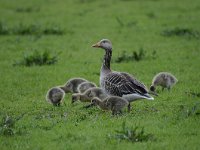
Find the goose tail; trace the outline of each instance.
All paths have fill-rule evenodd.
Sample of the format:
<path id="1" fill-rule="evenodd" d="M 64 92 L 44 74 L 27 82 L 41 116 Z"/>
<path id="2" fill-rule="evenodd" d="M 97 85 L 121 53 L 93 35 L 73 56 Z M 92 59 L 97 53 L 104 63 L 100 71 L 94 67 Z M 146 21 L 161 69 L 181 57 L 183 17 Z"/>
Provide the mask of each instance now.
<path id="1" fill-rule="evenodd" d="M 154 100 L 154 99 L 150 94 L 146 93 L 145 95 L 144 93 L 145 99 L 150 100 Z"/>
<path id="2" fill-rule="evenodd" d="M 129 94 L 121 96 L 128 101 L 130 102 L 135 101 L 141 99 L 154 100 L 154 98 L 150 95 L 147 93 L 146 93 L 142 95 L 135 93 L 133 94 Z"/>

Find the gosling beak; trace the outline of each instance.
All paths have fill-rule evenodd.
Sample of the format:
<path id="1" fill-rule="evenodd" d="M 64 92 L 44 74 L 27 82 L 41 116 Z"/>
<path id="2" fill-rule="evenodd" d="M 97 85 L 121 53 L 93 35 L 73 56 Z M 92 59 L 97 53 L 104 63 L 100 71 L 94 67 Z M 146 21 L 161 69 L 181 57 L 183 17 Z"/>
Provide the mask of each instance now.
<path id="1" fill-rule="evenodd" d="M 97 43 L 92 45 L 92 47 L 96 47 L 97 48 L 101 47 L 100 44 L 100 42 Z"/>

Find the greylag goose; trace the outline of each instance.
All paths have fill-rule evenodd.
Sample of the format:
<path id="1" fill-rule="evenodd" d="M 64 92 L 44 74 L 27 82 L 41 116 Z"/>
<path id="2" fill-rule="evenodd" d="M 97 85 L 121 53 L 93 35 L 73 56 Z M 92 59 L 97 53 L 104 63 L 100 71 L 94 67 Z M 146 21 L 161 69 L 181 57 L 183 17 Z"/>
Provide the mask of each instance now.
<path id="1" fill-rule="evenodd" d="M 171 89 L 173 85 L 175 85 L 178 81 L 175 76 L 170 73 L 166 72 L 161 72 L 157 74 L 154 76 L 154 77 L 152 81 L 152 85 L 150 86 L 150 90 L 154 92 L 156 88 L 156 86 L 161 86 L 163 91 L 165 87 L 166 88 L 169 90 Z"/>
<path id="2" fill-rule="evenodd" d="M 73 103 L 78 100 L 80 100 L 82 102 L 91 102 L 92 98 L 97 97 L 101 99 L 105 99 L 103 98 L 107 97 L 107 93 L 106 95 L 102 89 L 97 87 L 92 87 L 94 88 L 90 88 L 83 93 L 78 93 L 72 94 L 72 103 Z"/>
<path id="3" fill-rule="evenodd" d="M 110 65 L 112 54 L 112 46 L 111 42 L 107 39 L 102 39 L 102 40 L 91 46 L 97 48 L 101 48 L 105 50 L 105 53 L 101 69 L 100 74 L 100 85 L 103 90 L 108 94 L 110 95 L 122 97 L 128 100 L 129 102 L 134 101 L 138 99 L 141 99 L 154 100 L 154 98 L 148 94 L 148 91 L 145 85 L 139 81 L 129 74 L 124 72 L 120 72 L 112 71 L 110 67 Z"/>
<path id="4" fill-rule="evenodd" d="M 77 88 L 79 93 L 83 93 L 88 89 L 93 87 L 97 87 L 95 83 L 89 82 L 83 82 L 77 86 L 79 87 Z"/>
<path id="5" fill-rule="evenodd" d="M 78 88 L 79 84 L 83 83 L 84 82 L 89 82 L 85 79 L 81 78 L 72 78 L 68 80 L 65 84 L 65 85 L 59 87 L 65 91 L 65 93 L 78 93 Z"/>
<path id="6" fill-rule="evenodd" d="M 46 100 L 50 103 L 51 103 L 56 106 L 59 106 L 62 101 L 64 98 L 65 94 L 64 90 L 60 89 L 62 88 L 56 87 L 52 87 L 54 88 L 49 89 L 46 95 Z"/>
<path id="7" fill-rule="evenodd" d="M 106 98 L 103 101 L 96 97 L 92 99 L 91 104 L 96 105 L 98 105 L 101 109 L 106 110 L 110 110 L 112 111 L 112 115 L 115 115 L 119 113 L 122 113 L 122 109 L 127 106 L 128 107 L 128 111 L 130 111 L 130 103 L 125 99 L 121 97 L 115 96 L 110 96 Z"/>

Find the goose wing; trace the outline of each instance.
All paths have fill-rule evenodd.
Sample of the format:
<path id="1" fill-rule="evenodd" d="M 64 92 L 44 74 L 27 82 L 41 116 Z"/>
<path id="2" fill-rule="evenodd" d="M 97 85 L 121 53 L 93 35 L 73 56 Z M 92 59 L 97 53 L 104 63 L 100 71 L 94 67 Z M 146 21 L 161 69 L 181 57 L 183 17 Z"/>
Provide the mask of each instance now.
<path id="1" fill-rule="evenodd" d="M 135 78 L 131 75 L 127 73 L 123 72 L 121 72 L 121 73 L 128 81 L 132 83 L 133 87 L 134 85 L 137 90 L 138 88 L 140 92 L 144 93 L 148 93 L 148 90 L 146 86 L 141 82 Z"/>
<path id="2" fill-rule="evenodd" d="M 113 72 L 106 76 L 104 80 L 105 84 L 104 87 L 107 92 L 112 95 L 120 96 L 120 97 L 124 95 L 136 93 L 140 95 L 143 95 L 147 93 L 146 87 L 144 85 L 128 74 L 127 73 Z"/>

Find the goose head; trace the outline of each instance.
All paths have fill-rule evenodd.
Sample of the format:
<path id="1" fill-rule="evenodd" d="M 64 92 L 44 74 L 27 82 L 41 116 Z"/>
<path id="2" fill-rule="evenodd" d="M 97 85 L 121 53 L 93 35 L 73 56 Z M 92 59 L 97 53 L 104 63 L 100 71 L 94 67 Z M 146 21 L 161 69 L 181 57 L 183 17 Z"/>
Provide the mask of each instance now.
<path id="1" fill-rule="evenodd" d="M 103 39 L 101 40 L 95 44 L 92 45 L 92 47 L 105 49 L 106 50 L 112 50 L 112 44 L 110 40 L 106 39 Z"/>

